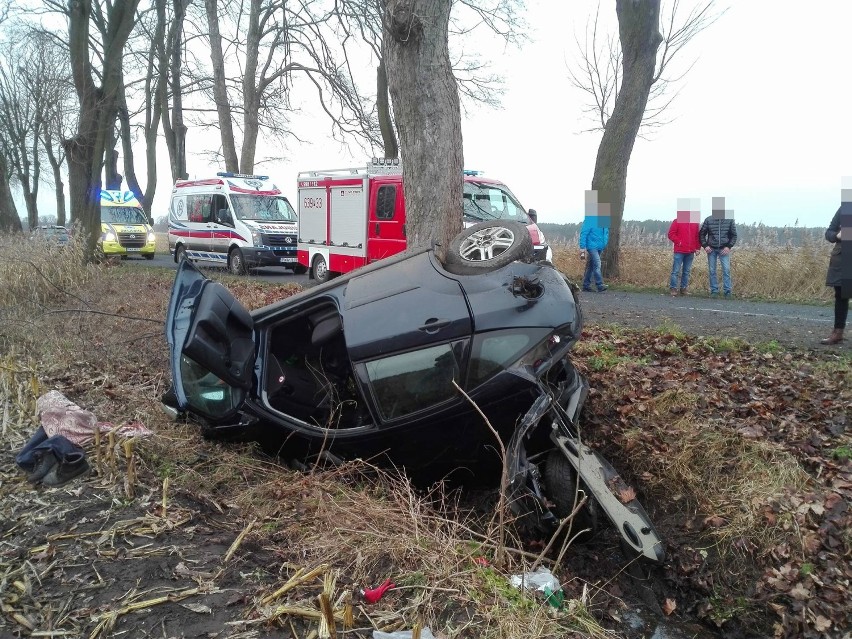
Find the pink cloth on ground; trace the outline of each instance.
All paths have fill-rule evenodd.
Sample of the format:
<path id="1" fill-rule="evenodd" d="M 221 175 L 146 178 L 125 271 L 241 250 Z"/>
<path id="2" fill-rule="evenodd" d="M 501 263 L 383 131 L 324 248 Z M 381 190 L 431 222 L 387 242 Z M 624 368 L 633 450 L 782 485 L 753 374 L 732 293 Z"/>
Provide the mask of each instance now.
<path id="1" fill-rule="evenodd" d="M 152 434 L 141 422 L 133 422 L 117 427 L 109 422 L 99 422 L 93 413 L 68 400 L 60 391 L 52 390 L 37 399 L 37 411 L 39 420 L 47 436 L 61 435 L 79 445 L 83 445 L 93 440 L 96 432 L 107 433 L 113 430 L 122 437 L 145 436 Z"/>

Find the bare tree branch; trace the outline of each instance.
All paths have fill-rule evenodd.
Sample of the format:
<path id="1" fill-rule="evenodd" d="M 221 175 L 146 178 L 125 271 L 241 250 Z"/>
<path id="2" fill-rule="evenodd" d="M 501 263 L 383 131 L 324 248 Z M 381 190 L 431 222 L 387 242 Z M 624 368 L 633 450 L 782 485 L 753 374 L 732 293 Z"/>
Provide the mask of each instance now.
<path id="1" fill-rule="evenodd" d="M 703 1 L 687 10 L 683 8 L 681 0 L 672 0 L 671 6 L 661 11 L 660 30 L 663 40 L 658 51 L 651 92 L 640 128 L 639 137 L 646 137 L 675 118 L 665 117 L 679 92 L 672 89 L 685 78 L 694 65 L 694 60 L 676 75 L 670 75 L 673 61 L 688 43 L 722 16 L 726 10 L 716 11 L 715 0 Z M 581 43 L 575 34 L 575 42 L 578 50 L 576 62 L 567 64 L 569 83 L 586 94 L 587 100 L 581 111 L 595 121 L 595 125 L 587 131 L 603 131 L 611 115 L 620 90 L 622 78 L 622 54 L 620 39 L 612 34 L 602 38 L 599 34 L 599 5 L 593 19 L 587 22 L 585 40 Z"/>

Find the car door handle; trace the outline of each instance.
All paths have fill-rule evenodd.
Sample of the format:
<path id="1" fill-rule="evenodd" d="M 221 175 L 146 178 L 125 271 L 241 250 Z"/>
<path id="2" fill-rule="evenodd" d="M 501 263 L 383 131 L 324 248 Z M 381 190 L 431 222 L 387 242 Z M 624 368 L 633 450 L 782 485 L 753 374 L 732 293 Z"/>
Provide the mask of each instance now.
<path id="1" fill-rule="evenodd" d="M 448 319 L 429 318 L 426 323 L 418 329 L 429 334 L 433 334 L 450 325 L 452 321 Z"/>
<path id="2" fill-rule="evenodd" d="M 380 227 L 379 223 L 376 223 L 375 226 L 375 236 L 378 237 L 380 236 Z"/>

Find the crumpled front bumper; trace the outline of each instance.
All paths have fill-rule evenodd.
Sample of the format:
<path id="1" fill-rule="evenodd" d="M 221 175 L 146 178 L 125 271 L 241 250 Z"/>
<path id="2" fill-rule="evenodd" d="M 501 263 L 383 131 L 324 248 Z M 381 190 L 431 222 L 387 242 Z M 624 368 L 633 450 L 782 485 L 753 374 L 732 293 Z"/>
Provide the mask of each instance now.
<path id="1" fill-rule="evenodd" d="M 561 524 L 548 505 L 548 501 L 542 490 L 537 466 L 527 458 L 524 442 L 536 428 L 549 427 L 551 442 L 564 454 L 576 471 L 582 483 L 619 533 L 624 543 L 637 554 L 653 562 L 662 562 L 665 555 L 663 543 L 647 514 L 632 489 L 623 482 L 618 473 L 601 455 L 582 443 L 577 428 L 580 412 L 588 392 L 588 384 L 581 375 L 576 374 L 554 391 L 539 383 L 540 394 L 522 419 L 507 447 L 508 495 L 510 507 L 517 516 L 531 522 L 541 531 L 551 535 Z M 550 425 L 540 423 L 546 418 L 550 419 Z"/>

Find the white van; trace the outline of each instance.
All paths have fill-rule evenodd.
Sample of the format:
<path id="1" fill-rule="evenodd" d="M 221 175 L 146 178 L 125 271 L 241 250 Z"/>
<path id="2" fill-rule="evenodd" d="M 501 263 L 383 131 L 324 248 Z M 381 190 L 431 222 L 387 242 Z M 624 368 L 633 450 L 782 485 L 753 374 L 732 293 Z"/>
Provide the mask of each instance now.
<path id="1" fill-rule="evenodd" d="M 176 262 L 186 259 L 226 266 L 232 274 L 244 274 L 251 268 L 276 265 L 289 267 L 298 275 L 308 270 L 297 263 L 297 216 L 289 201 L 267 176 L 247 175 L 220 171 L 215 178 L 177 181 L 174 186 L 169 209 L 169 249 Z"/>

